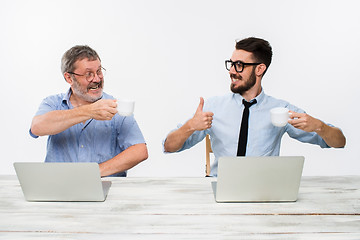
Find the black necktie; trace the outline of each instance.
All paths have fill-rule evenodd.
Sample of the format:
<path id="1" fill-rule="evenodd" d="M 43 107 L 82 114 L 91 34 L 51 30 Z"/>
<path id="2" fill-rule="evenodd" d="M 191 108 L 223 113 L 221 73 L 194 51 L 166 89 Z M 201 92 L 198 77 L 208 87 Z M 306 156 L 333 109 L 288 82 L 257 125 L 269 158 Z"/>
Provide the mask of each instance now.
<path id="1" fill-rule="evenodd" d="M 243 113 L 240 131 L 239 137 L 238 146 L 237 156 L 245 156 L 246 150 L 247 141 L 248 131 L 248 123 L 249 113 L 249 109 L 252 105 L 257 103 L 256 99 L 255 98 L 252 102 L 248 102 L 244 99 L 243 98 L 243 103 L 245 107 Z"/>

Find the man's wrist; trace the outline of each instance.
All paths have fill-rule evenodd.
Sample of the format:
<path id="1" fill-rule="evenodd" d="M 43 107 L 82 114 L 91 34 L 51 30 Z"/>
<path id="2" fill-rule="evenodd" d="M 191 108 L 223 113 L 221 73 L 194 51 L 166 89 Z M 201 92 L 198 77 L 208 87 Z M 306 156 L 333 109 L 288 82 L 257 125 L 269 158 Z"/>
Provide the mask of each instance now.
<path id="1" fill-rule="evenodd" d="M 86 117 L 86 119 L 90 119 L 94 117 L 92 116 L 91 112 L 91 108 L 90 104 L 86 104 L 88 105 L 84 105 L 79 107 L 74 110 L 77 110 L 79 115 L 79 116 Z"/>
<path id="2" fill-rule="evenodd" d="M 324 133 L 324 127 L 325 129 L 326 124 L 319 120 L 319 124 L 315 130 L 316 133 L 321 134 L 323 131 Z"/>
<path id="3" fill-rule="evenodd" d="M 185 130 L 187 133 L 191 133 L 190 136 L 195 130 L 196 132 L 196 128 L 194 126 L 193 119 L 189 119 L 191 120 L 188 120 L 184 126 L 185 126 Z"/>

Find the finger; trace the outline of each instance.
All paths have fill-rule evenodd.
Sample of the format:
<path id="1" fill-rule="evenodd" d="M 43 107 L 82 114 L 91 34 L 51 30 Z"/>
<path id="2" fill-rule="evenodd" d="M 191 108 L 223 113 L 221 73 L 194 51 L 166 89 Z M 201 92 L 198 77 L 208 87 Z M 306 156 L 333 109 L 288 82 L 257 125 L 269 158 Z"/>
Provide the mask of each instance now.
<path id="1" fill-rule="evenodd" d="M 117 108 L 117 104 L 118 105 L 116 98 L 115 100 L 114 98 L 112 106 L 116 108 Z"/>
<path id="2" fill-rule="evenodd" d="M 294 119 L 288 121 L 291 125 L 295 126 L 296 125 L 303 124 L 303 120 L 298 118 Z"/>
<path id="3" fill-rule="evenodd" d="M 306 124 L 302 123 L 295 123 L 297 124 L 292 124 L 292 126 L 294 126 L 296 128 L 303 130 L 306 128 Z"/>
<path id="4" fill-rule="evenodd" d="M 108 112 L 112 114 L 113 115 L 114 115 L 118 112 L 117 109 L 118 108 L 110 108 Z"/>
<path id="5" fill-rule="evenodd" d="M 299 117 L 299 113 L 289 110 L 289 118 L 294 119 L 294 118 L 298 118 Z"/>
<path id="6" fill-rule="evenodd" d="M 205 115 L 211 117 L 215 114 L 211 112 L 206 112 Z"/>
<path id="7" fill-rule="evenodd" d="M 115 99 L 109 99 L 106 101 L 106 105 L 110 107 L 115 108 L 117 107 L 117 100 Z"/>
<path id="8" fill-rule="evenodd" d="M 203 111 L 204 101 L 204 100 L 201 96 L 200 98 L 200 102 L 196 111 L 197 112 L 202 112 Z"/>
<path id="9" fill-rule="evenodd" d="M 303 125 L 300 123 L 292 123 L 291 125 L 297 128 L 299 128 Z"/>
<path id="10" fill-rule="evenodd" d="M 115 111 L 115 113 L 111 112 L 110 111 L 108 116 L 110 119 L 108 120 L 111 120 L 113 118 L 116 113 Z"/>
<path id="11" fill-rule="evenodd" d="M 291 112 L 290 116 L 288 116 L 292 119 L 297 119 L 304 118 L 306 115 L 306 113 L 303 113 Z"/>

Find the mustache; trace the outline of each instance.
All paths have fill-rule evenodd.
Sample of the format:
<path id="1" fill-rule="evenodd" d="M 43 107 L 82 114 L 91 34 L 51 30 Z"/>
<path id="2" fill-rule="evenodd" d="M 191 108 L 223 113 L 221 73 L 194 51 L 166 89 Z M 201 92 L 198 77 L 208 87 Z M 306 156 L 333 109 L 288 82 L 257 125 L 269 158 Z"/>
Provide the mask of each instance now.
<path id="1" fill-rule="evenodd" d="M 242 76 L 235 74 L 230 74 L 230 78 L 235 79 L 242 80 Z"/>
<path id="2" fill-rule="evenodd" d="M 94 83 L 95 82 L 91 82 L 88 86 L 87 89 L 99 87 L 102 87 L 103 85 L 103 81 L 101 81 Z"/>

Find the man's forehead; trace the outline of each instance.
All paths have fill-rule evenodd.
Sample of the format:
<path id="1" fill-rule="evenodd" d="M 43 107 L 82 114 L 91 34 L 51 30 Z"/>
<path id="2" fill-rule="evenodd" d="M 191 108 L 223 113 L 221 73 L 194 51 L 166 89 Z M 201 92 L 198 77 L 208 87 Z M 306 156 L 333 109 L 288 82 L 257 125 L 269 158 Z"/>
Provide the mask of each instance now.
<path id="1" fill-rule="evenodd" d="M 247 61 L 253 60 L 253 54 L 250 52 L 240 49 L 241 50 L 235 49 L 233 52 L 231 59 L 233 61 L 238 61 L 249 62 Z"/>
<path id="2" fill-rule="evenodd" d="M 90 69 L 99 69 L 97 68 L 101 67 L 101 63 L 99 59 L 92 60 L 87 58 L 82 58 L 84 59 L 80 59 L 75 62 L 74 65 L 77 70 L 77 68 Z"/>

